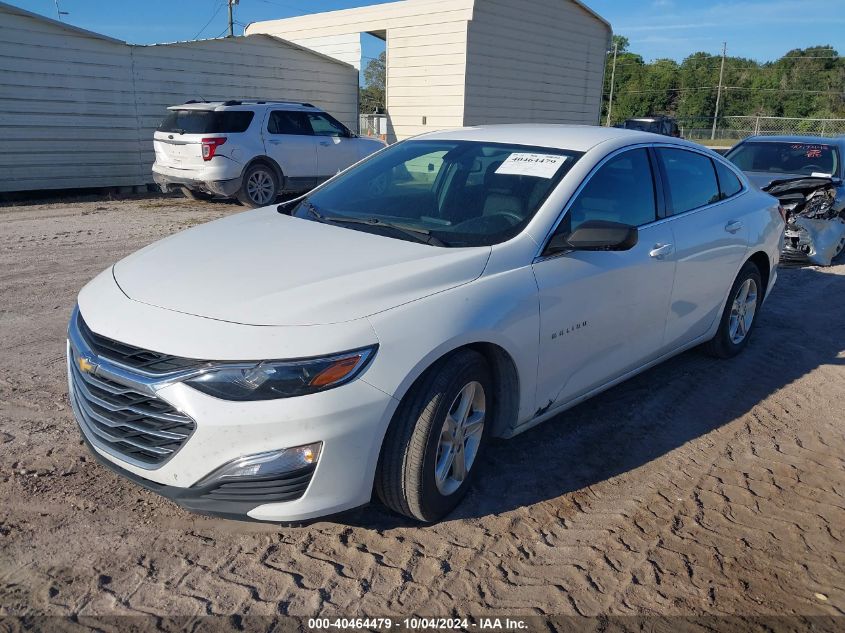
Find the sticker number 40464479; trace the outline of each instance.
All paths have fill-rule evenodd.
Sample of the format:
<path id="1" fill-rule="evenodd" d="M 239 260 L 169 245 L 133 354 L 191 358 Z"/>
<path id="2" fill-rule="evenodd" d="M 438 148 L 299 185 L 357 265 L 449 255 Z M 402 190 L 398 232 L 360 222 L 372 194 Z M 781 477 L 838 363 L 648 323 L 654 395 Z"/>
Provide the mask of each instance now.
<path id="1" fill-rule="evenodd" d="M 567 156 L 551 154 L 535 153 L 525 153 L 517 152 L 510 154 L 506 160 L 497 168 L 495 173 L 507 175 L 522 175 L 546 178 L 552 178 L 557 172 L 560 166 L 567 160 Z"/>

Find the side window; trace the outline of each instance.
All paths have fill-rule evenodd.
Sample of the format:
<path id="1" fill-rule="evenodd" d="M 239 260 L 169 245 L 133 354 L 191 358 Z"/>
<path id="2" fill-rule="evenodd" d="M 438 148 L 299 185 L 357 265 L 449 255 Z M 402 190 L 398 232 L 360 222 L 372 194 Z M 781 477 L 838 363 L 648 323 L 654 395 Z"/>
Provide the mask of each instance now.
<path id="1" fill-rule="evenodd" d="M 332 118 L 322 113 L 315 113 L 309 112 L 307 115 L 311 125 L 314 134 L 318 136 L 329 136 L 338 137 L 347 135 L 346 129 L 338 122 Z"/>
<path id="2" fill-rule="evenodd" d="M 564 230 L 571 231 L 587 220 L 598 220 L 611 221 L 636 226 L 643 225 L 656 220 L 655 190 L 649 157 L 646 149 L 641 148 L 627 151 L 612 158 L 591 176 L 570 208 Z"/>
<path id="3" fill-rule="evenodd" d="M 718 161 L 714 161 L 715 165 L 722 199 L 725 199 L 734 196 L 742 190 L 742 184 L 730 168 Z"/>
<path id="4" fill-rule="evenodd" d="M 668 148 L 658 148 L 657 152 L 663 164 L 670 201 L 670 211 L 673 216 L 720 200 L 719 189 L 712 161 L 709 157 L 693 152 L 680 149 Z"/>
<path id="5" fill-rule="evenodd" d="M 271 134 L 302 135 L 312 135 L 307 119 L 304 113 L 300 112 L 284 111 L 272 111 L 268 120 L 267 131 Z"/>

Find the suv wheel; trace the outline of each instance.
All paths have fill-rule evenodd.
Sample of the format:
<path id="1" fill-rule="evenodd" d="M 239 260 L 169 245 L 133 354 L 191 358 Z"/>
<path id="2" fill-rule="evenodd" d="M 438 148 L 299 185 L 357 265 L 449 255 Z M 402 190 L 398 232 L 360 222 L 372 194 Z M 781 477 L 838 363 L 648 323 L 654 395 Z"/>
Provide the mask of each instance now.
<path id="1" fill-rule="evenodd" d="M 279 188 L 276 176 L 272 168 L 264 164 L 257 164 L 248 168 L 243 178 L 243 184 L 237 195 L 238 200 L 244 205 L 252 208 L 265 206 L 271 204 L 277 197 Z"/>
<path id="2" fill-rule="evenodd" d="M 705 349 L 709 354 L 721 358 L 730 358 L 741 352 L 747 344 L 763 299 L 764 290 L 758 268 L 754 263 L 748 262 L 741 269 L 733 285 L 715 337 L 705 344 Z"/>
<path id="3" fill-rule="evenodd" d="M 376 491 L 382 502 L 391 509 L 419 521 L 430 522 L 440 519 L 453 509 L 466 493 L 479 462 L 489 434 L 493 388 L 489 369 L 483 356 L 471 350 L 462 350 L 433 367 L 419 380 L 402 402 L 386 435 L 376 478 Z"/>

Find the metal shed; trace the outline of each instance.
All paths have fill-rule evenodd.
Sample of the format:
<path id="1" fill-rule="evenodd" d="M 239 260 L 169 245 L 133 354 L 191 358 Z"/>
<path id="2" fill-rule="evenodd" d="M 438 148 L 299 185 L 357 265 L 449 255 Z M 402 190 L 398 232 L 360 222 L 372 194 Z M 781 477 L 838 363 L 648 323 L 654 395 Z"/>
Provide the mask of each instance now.
<path id="1" fill-rule="evenodd" d="M 255 22 L 247 27 L 246 34 L 263 33 L 277 35 L 360 67 L 362 32 L 374 35 L 386 40 L 388 139 L 398 140 L 432 129 L 487 123 L 533 122 L 597 124 L 599 116 L 605 59 L 611 36 L 610 24 L 578 0 L 405 0 L 396 2 L 270 21 Z"/>
<path id="2" fill-rule="evenodd" d="M 327 110 L 352 129 L 357 129 L 358 72 L 353 66 L 291 42 L 265 35 L 138 46 L 65 24 L 0 2 L 0 148 L 0 192 L 30 190 L 138 185 L 152 182 L 153 134 L 167 107 L 187 100 L 280 99 L 311 102 Z"/>

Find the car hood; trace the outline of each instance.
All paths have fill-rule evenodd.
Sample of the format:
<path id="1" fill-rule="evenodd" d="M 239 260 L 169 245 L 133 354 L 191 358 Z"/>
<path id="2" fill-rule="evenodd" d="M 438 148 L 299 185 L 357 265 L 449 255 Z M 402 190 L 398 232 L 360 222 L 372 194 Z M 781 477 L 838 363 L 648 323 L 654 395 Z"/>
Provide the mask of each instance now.
<path id="1" fill-rule="evenodd" d="M 746 171 L 745 174 L 751 182 L 754 185 L 761 190 L 773 182 L 783 180 L 788 180 L 804 178 L 810 178 L 807 174 L 795 173 L 797 174 L 774 172 L 766 172 Z"/>
<path id="2" fill-rule="evenodd" d="M 143 303 L 188 314 L 237 323 L 255 325 L 312 325 L 337 323 L 361 318 L 474 280 L 482 274 L 491 251 L 490 247 L 451 249 L 411 242 L 283 215 L 270 207 L 231 216 L 184 231 L 151 245 L 115 264 L 114 279 L 127 297 Z"/>

